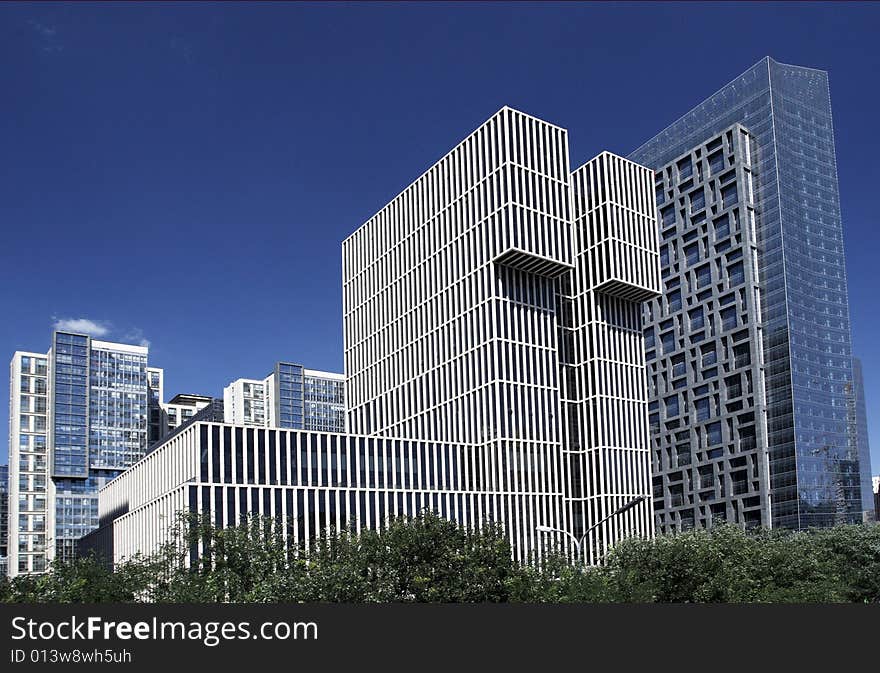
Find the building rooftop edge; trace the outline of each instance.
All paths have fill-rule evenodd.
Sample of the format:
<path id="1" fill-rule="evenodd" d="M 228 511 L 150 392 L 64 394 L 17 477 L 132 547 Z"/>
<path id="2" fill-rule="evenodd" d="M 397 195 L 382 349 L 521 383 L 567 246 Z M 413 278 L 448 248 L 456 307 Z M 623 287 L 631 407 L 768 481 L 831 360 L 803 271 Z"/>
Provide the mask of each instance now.
<path id="1" fill-rule="evenodd" d="M 504 105 L 482 122 L 474 129 L 451 147 L 448 151 L 430 165 L 387 202 L 359 225 L 347 236 L 341 242 L 343 246 L 366 225 L 432 170 L 495 118 L 507 111 L 511 111 L 555 128 L 567 134 L 567 129 L 507 105 Z"/>
<path id="2" fill-rule="evenodd" d="M 698 103 L 676 118 L 661 130 L 630 152 L 627 156 L 630 157 L 637 154 L 658 137 L 665 133 L 683 119 L 692 113 L 709 100 L 734 83 L 741 77 L 750 71 L 758 67 L 763 63 L 768 63 L 768 81 L 769 79 L 769 63 L 782 66 L 800 68 L 828 74 L 828 71 L 820 69 L 780 62 L 768 55 L 761 58 L 756 63 L 742 71 L 726 83 L 710 94 L 702 98 Z"/>

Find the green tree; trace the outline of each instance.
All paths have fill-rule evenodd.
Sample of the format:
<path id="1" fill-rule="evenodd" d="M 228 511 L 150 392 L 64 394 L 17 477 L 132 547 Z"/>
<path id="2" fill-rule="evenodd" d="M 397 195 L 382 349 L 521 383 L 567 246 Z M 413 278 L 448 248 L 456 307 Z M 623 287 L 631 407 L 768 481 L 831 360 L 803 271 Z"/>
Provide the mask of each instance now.
<path id="1" fill-rule="evenodd" d="M 516 563 L 504 528 L 491 522 L 472 530 L 426 511 L 414 517 L 390 518 L 380 530 L 329 530 L 310 543 L 308 552 L 289 543 L 294 537 L 270 519 L 252 515 L 233 527 L 219 528 L 200 515 L 180 515 L 169 539 L 154 556 L 129 558 L 113 567 L 94 556 L 53 564 L 47 574 L 0 579 L 0 600 L 7 602 L 109 602 L 132 601 L 185 602 L 514 602 L 549 603 L 606 602 L 880 602 L 880 525 L 851 525 L 811 531 L 758 530 L 748 532 L 734 525 L 620 542 L 609 554 L 605 566 L 586 568 L 554 550 L 544 554 L 540 562 Z"/>

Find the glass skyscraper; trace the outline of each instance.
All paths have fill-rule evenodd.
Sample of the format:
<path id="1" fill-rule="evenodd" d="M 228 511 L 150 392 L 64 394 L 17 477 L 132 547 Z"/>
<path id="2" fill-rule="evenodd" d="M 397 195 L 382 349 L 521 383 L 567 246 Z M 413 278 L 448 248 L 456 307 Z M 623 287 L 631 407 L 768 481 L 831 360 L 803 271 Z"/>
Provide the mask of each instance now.
<path id="1" fill-rule="evenodd" d="M 760 501 L 765 521 L 781 527 L 802 528 L 863 519 L 862 474 L 870 471 L 854 442 L 852 403 L 853 367 L 843 241 L 828 76 L 825 71 L 779 63 L 766 57 L 633 152 L 628 158 L 656 170 L 656 197 L 661 216 L 661 248 L 666 296 L 647 310 L 649 330 L 661 330 L 665 321 L 683 341 L 689 329 L 683 317 L 689 307 L 668 306 L 674 276 L 682 273 L 682 266 L 704 260 L 679 260 L 668 252 L 682 253 L 687 236 L 704 239 L 701 255 L 716 255 L 718 239 L 708 231 L 724 208 L 723 195 L 706 188 L 712 203 L 702 221 L 694 221 L 694 205 L 706 185 L 688 182 L 677 163 L 694 155 L 708 172 L 707 143 L 736 125 L 744 132 L 741 154 L 731 153 L 748 170 L 737 177 L 743 217 L 750 208 L 754 215 L 755 279 L 743 285 L 754 293 L 748 300 L 754 314 L 747 340 L 759 360 L 763 391 L 757 390 L 745 412 L 755 414 L 758 458 L 743 479 L 753 481 L 759 499 L 762 480 L 766 481 L 766 494 Z M 718 482 L 710 499 L 729 502 L 741 446 L 735 441 L 711 459 L 703 452 L 705 439 L 687 431 L 668 432 L 655 424 L 653 438 L 656 512 L 661 529 L 682 527 L 688 518 L 704 524 L 708 513 L 701 509 L 700 481 L 711 473 Z M 692 357 L 689 343 L 682 343 L 683 363 L 662 362 L 651 370 L 652 400 L 659 406 L 672 391 L 673 367 L 681 365 L 689 395 L 684 404 L 696 423 L 693 386 L 700 384 L 703 363 Z M 732 398 L 718 394 L 702 423 L 710 424 L 731 410 Z M 692 460 L 685 465 L 669 464 L 664 452 L 677 441 Z M 670 476 L 683 486 L 675 503 L 657 497 L 671 487 Z M 717 313 L 724 284 L 707 294 L 703 303 Z M 734 290 L 732 295 L 747 317 L 749 312 Z M 734 232 L 733 245 L 743 245 L 742 235 Z M 742 521 L 730 507 L 726 516 Z M 745 218 L 740 226 L 752 226 Z"/>

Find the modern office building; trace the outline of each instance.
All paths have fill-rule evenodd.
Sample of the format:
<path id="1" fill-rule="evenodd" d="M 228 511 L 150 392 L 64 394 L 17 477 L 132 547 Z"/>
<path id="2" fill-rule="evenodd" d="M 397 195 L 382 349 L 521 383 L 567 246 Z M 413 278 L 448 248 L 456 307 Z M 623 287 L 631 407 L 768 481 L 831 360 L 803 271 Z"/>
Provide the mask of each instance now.
<path id="1" fill-rule="evenodd" d="M 644 191 L 651 172 L 605 152 L 571 175 L 567 131 L 505 107 L 343 242 L 343 302 L 345 355 L 350 431 L 370 435 L 442 441 L 469 446 L 463 463 L 476 488 L 498 498 L 492 515 L 507 526 L 515 547 L 536 548 L 536 524 L 569 530 L 577 537 L 625 501 L 648 491 L 649 467 L 643 439 L 645 402 L 639 316 L 631 312 L 659 290 L 655 206 Z M 645 503 L 625 517 L 608 523 L 594 534 L 588 554 L 600 553 L 623 532 L 652 533 L 650 505 Z"/>
<path id="2" fill-rule="evenodd" d="M 278 362 L 271 373 L 263 379 L 237 379 L 224 388 L 225 413 L 227 422 L 258 427 L 270 427 L 335 432 L 345 432 L 345 380 L 342 374 L 306 369 L 302 365 L 285 362 Z"/>
<path id="3" fill-rule="evenodd" d="M 100 491 L 100 528 L 82 541 L 85 549 L 94 549 L 116 562 L 140 552 L 150 553 L 166 540 L 179 512 L 201 512 L 217 526 L 234 525 L 250 513 L 271 516 L 281 523 L 290 543 L 306 545 L 329 527 L 379 528 L 389 515 L 414 515 L 426 507 L 448 517 L 478 525 L 483 514 L 490 511 L 489 495 L 468 493 L 464 473 L 457 469 L 461 455 L 450 445 L 437 442 L 393 439 L 203 422 L 194 422 L 163 442 L 147 456 Z"/>
<path id="4" fill-rule="evenodd" d="M 861 482 L 863 518 L 868 521 L 880 520 L 880 510 L 876 509 L 871 473 L 871 461 L 863 374 L 861 362 L 858 358 L 853 358 L 853 376 L 852 393 L 855 437 L 854 441 L 859 459 Z"/>
<path id="5" fill-rule="evenodd" d="M 224 391 L 227 424 L 194 423 L 101 490 L 102 528 L 88 540 L 116 560 L 139 551 L 150 552 L 167 534 L 161 526 L 180 508 L 207 513 L 219 526 L 234 523 L 247 511 L 276 516 L 295 542 L 305 542 L 329 525 L 381 526 L 388 514 L 415 514 L 425 506 L 472 527 L 490 518 L 505 525 L 518 559 L 554 542 L 538 528 L 550 527 L 559 543 L 587 534 L 586 557 L 595 563 L 613 542 L 627 535 L 651 536 L 650 476 L 641 302 L 659 294 L 659 260 L 652 171 L 605 152 L 571 174 L 566 130 L 504 107 L 343 242 L 343 321 L 350 434 L 285 430 L 285 405 L 270 404 L 268 379 L 236 381 Z M 286 372 L 275 367 L 275 391 L 283 390 L 285 372 L 296 394 L 298 372 Z M 255 402 L 263 398 L 262 417 L 276 420 L 261 428 Z M 633 507 L 603 523 L 603 519 L 628 503 Z"/>
<path id="6" fill-rule="evenodd" d="M 766 57 L 633 152 L 629 158 L 656 171 L 655 191 L 660 223 L 663 296 L 645 306 L 656 519 L 662 531 L 708 525 L 717 520 L 795 528 L 830 525 L 863 519 L 862 474 L 870 469 L 853 441 L 853 372 L 845 264 L 828 77 L 825 71 L 783 64 Z"/>
<path id="7" fill-rule="evenodd" d="M 10 501 L 9 534 L 14 543 L 10 545 L 8 574 L 43 572 L 51 560 L 73 558 L 78 539 L 98 526 L 98 488 L 145 455 L 148 446 L 150 392 L 148 383 L 146 347 L 100 341 L 86 335 L 56 331 L 48 353 L 15 352 L 11 364 L 10 397 Z"/>
<path id="8" fill-rule="evenodd" d="M 8 565 L 8 523 L 9 509 L 8 505 L 9 495 L 9 474 L 8 465 L 0 465 L 0 576 L 6 576 Z"/>

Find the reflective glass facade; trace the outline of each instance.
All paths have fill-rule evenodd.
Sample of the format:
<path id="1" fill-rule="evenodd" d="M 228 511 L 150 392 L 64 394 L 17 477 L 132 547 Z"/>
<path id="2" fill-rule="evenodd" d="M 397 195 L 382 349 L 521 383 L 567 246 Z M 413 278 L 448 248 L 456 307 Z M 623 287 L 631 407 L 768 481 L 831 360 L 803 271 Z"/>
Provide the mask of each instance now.
<path id="1" fill-rule="evenodd" d="M 343 379 L 331 378 L 304 370 L 303 383 L 303 429 L 313 431 L 345 432 L 345 383 Z"/>
<path id="2" fill-rule="evenodd" d="M 148 394 L 146 367 L 147 355 L 115 350 L 111 348 L 93 347 L 90 353 L 89 440 L 89 464 L 91 468 L 119 471 L 129 466 L 144 454 L 147 444 Z"/>
<path id="3" fill-rule="evenodd" d="M 275 365 L 275 380 L 277 407 L 277 415 L 278 427 L 302 429 L 304 417 L 303 402 L 303 366 L 295 364 L 280 362 Z"/>
<path id="4" fill-rule="evenodd" d="M 75 554 L 77 540 L 95 528 L 98 522 L 97 492 L 100 487 L 143 456 L 147 450 L 149 398 L 146 348 L 90 340 L 89 336 L 56 332 L 51 356 L 54 385 L 52 399 L 54 433 L 51 442 L 53 448 L 54 534 L 53 545 L 55 558 L 68 559 Z"/>
<path id="5" fill-rule="evenodd" d="M 825 71 L 782 64 L 765 58 L 631 154 L 631 159 L 657 170 L 736 123 L 742 124 L 754 140 L 754 199 L 757 221 L 758 259 L 761 306 L 762 347 L 765 369 L 767 435 L 772 525 L 799 528 L 862 520 L 863 508 L 858 450 L 852 443 L 851 385 L 853 380 L 848 303 L 828 77 Z"/>
<path id="6" fill-rule="evenodd" d="M 876 520 L 880 514 L 876 508 L 872 482 L 871 461 L 869 441 L 863 376 L 861 362 L 858 358 L 853 358 L 853 409 L 855 429 L 855 443 L 859 458 L 861 470 L 861 486 L 863 509 L 868 512 L 867 519 Z"/>
<path id="7" fill-rule="evenodd" d="M 53 440 L 52 475 L 58 477 L 86 477 L 88 473 L 88 441 L 87 418 L 88 392 L 88 337 L 79 335 L 56 332 L 52 352 L 53 390 L 52 402 L 53 410 Z"/>

